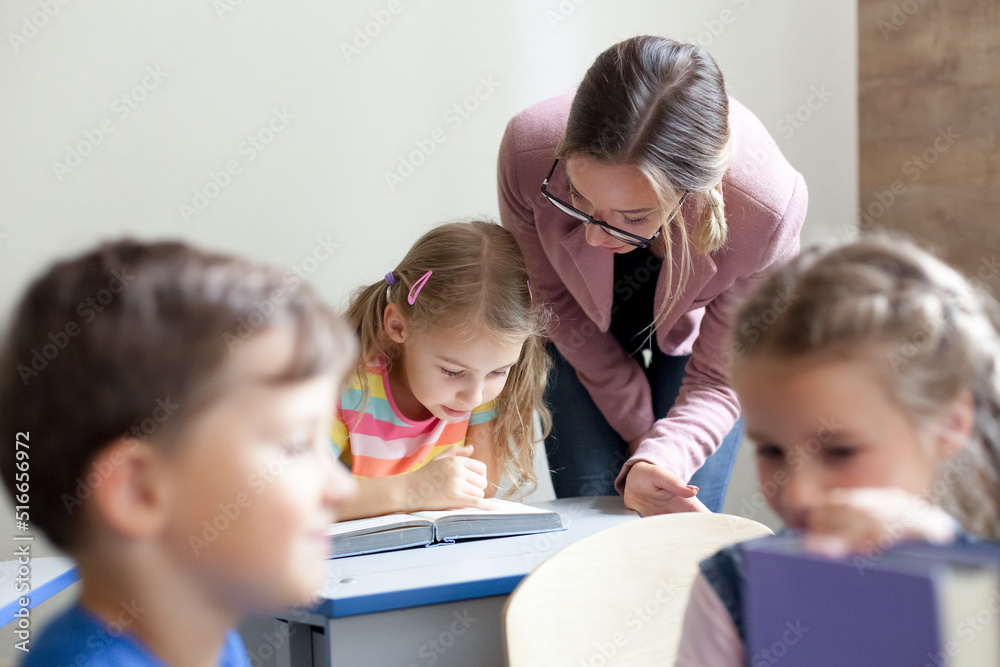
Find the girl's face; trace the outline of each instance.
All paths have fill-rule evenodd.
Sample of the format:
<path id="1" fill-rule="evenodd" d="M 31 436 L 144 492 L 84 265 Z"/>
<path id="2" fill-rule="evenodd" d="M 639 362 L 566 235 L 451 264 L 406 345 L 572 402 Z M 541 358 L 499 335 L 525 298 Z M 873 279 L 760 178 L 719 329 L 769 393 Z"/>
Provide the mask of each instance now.
<path id="1" fill-rule="evenodd" d="M 176 558 L 191 572 L 201 590 L 221 604 L 242 611 L 288 606 L 310 600 L 323 583 L 330 544 L 324 532 L 336 518 L 336 509 L 354 493 L 355 485 L 344 467 L 331 456 L 327 436 L 342 374 L 350 360 L 346 358 L 337 376 L 330 374 L 282 385 L 269 380 L 286 368 L 295 343 L 290 330 L 263 331 L 235 351 L 225 371 L 225 394 L 187 428 L 179 449 L 169 464 L 173 503 L 166 537 Z"/>
<path id="2" fill-rule="evenodd" d="M 652 237 L 660 227 L 661 221 L 658 198 L 647 178 L 635 166 L 606 163 L 584 155 L 574 155 L 567 159 L 566 164 L 571 204 L 578 209 L 621 230 L 647 238 Z M 628 253 L 636 248 L 617 240 L 596 225 L 586 225 L 586 240 L 592 246 L 605 248 L 615 253 Z"/>
<path id="3" fill-rule="evenodd" d="M 425 419 L 433 416 L 446 421 L 454 421 L 466 418 L 473 409 L 496 398 L 504 387 L 510 373 L 520 356 L 523 342 L 505 346 L 498 345 L 485 336 L 480 336 L 469 342 L 447 332 L 422 333 L 413 331 L 403 320 L 393 303 L 386 308 L 386 331 L 393 340 L 402 346 L 401 358 L 391 371 L 392 393 L 397 406 L 406 417 L 415 420 Z"/>
<path id="4" fill-rule="evenodd" d="M 838 488 L 895 487 L 916 495 L 926 495 L 933 484 L 937 469 L 946 457 L 935 453 L 934 436 L 919 431 L 901 407 L 891 400 L 879 371 L 872 363 L 858 360 L 807 360 L 790 362 L 764 357 L 741 360 L 732 382 L 740 397 L 749 436 L 755 443 L 759 481 L 771 507 L 789 528 L 809 528 L 810 511 L 824 502 L 830 491 Z"/>

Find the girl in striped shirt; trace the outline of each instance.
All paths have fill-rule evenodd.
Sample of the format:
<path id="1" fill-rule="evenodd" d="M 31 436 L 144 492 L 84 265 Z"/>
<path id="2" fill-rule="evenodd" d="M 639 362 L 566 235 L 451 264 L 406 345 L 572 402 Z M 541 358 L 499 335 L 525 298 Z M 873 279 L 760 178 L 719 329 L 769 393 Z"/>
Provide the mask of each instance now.
<path id="1" fill-rule="evenodd" d="M 514 238 L 500 226 L 480 221 L 440 225 L 419 239 L 396 268 L 379 281 L 355 292 L 346 316 L 360 336 L 362 355 L 357 369 L 344 393 L 331 437 L 335 451 L 358 479 L 359 494 L 340 514 L 345 519 L 412 511 L 491 507 L 488 498 L 495 494 L 503 474 L 514 490 L 534 483 L 532 460 L 534 438 L 533 413 L 538 412 L 545 433 L 551 417 L 542 399 L 550 361 L 542 343 L 549 312 L 532 296 L 523 257 Z"/>

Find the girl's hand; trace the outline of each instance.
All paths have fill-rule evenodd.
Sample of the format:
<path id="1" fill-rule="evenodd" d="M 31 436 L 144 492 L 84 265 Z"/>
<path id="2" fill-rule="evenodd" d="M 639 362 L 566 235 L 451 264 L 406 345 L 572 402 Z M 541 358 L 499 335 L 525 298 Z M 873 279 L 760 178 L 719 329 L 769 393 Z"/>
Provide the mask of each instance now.
<path id="1" fill-rule="evenodd" d="M 943 509 L 903 490 L 892 488 L 860 488 L 856 489 L 835 489 L 829 495 L 825 503 L 810 511 L 805 542 L 806 549 L 834 557 L 864 553 L 880 553 L 900 540 L 922 540 L 943 545 L 955 539 L 955 522 Z"/>
<path id="2" fill-rule="evenodd" d="M 474 447 L 468 445 L 461 447 L 454 447 L 444 452 L 416 471 L 405 476 L 408 483 L 405 493 L 404 502 L 409 511 L 434 510 L 448 510 L 464 508 L 494 509 L 495 505 L 484 499 L 487 486 L 486 465 L 481 461 L 471 458 Z"/>
<path id="3" fill-rule="evenodd" d="M 685 483 L 673 473 L 665 468 L 640 460 L 629 470 L 625 481 L 624 500 L 626 507 L 638 512 L 642 516 L 646 516 L 669 513 L 698 511 L 709 512 L 708 508 L 696 497 L 698 489 Z"/>

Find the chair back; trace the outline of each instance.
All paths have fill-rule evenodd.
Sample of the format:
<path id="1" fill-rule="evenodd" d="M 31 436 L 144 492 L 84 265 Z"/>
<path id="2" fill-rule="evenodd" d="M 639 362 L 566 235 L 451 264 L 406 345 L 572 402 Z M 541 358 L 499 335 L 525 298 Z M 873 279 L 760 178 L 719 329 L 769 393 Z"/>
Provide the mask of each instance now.
<path id="1" fill-rule="evenodd" d="M 771 534 L 766 526 L 738 516 L 703 513 L 684 513 L 649 517 L 610 528 L 576 542 L 548 558 L 521 582 L 509 597 L 504 610 L 504 635 L 509 667 L 605 667 L 673 665 L 690 589 L 698 572 L 698 563 L 727 545 Z"/>

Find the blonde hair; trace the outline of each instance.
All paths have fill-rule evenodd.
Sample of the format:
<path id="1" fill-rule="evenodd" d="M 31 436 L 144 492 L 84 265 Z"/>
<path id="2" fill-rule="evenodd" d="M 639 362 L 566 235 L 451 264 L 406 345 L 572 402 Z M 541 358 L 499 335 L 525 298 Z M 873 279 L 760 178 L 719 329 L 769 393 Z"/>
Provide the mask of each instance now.
<path id="1" fill-rule="evenodd" d="M 749 356 L 766 356 L 783 360 L 829 354 L 850 358 L 873 358 L 882 369 L 890 395 L 918 428 L 941 413 L 941 408 L 968 391 L 974 399 L 974 431 L 955 463 L 969 465 L 973 473 L 950 480 L 939 477 L 933 488 L 942 505 L 972 533 L 994 539 L 1000 536 L 1000 310 L 995 300 L 981 288 L 971 286 L 956 270 L 899 236 L 871 235 L 851 244 L 826 251 L 812 249 L 773 275 L 746 303 L 737 319 L 734 348 Z M 772 306 L 780 300 L 788 306 L 780 313 Z"/>
<path id="2" fill-rule="evenodd" d="M 414 331 L 430 334 L 446 331 L 466 342 L 484 335 L 500 346 L 523 344 L 521 353 L 496 401 L 496 460 L 514 491 L 534 484 L 533 461 L 534 430 L 533 413 L 539 414 L 544 438 L 551 428 L 551 416 L 542 399 L 551 362 L 543 346 L 551 312 L 537 299 L 532 298 L 523 256 L 512 234 L 498 225 L 481 221 L 446 223 L 421 236 L 393 271 L 394 286 L 383 280 L 361 288 L 353 295 L 346 317 L 359 333 L 362 354 L 358 369 L 366 402 L 370 395 L 366 380 L 366 365 L 381 356 L 391 365 L 399 359 L 402 349 L 384 332 L 383 315 L 388 303 L 396 304 Z M 407 297 L 411 289 L 429 270 L 434 272 L 411 305 Z"/>
<path id="3" fill-rule="evenodd" d="M 729 165 L 730 149 L 729 105 L 722 74 L 710 54 L 696 46 L 654 36 L 638 36 L 616 44 L 600 54 L 587 72 L 573 100 L 565 135 L 555 154 L 561 160 L 580 154 L 608 163 L 636 166 L 648 179 L 658 199 L 665 255 L 666 285 L 673 285 L 672 253 L 675 242 L 681 248 L 677 293 L 667 295 L 651 326 L 651 330 L 664 321 L 674 304 L 674 297 L 684 292 L 690 275 L 692 249 L 702 255 L 722 248 L 728 233 L 721 182 Z M 700 197 L 701 216 L 689 233 L 682 210 L 670 221 L 670 213 L 685 192 Z"/>

